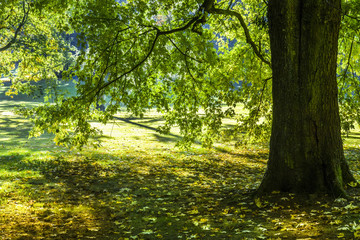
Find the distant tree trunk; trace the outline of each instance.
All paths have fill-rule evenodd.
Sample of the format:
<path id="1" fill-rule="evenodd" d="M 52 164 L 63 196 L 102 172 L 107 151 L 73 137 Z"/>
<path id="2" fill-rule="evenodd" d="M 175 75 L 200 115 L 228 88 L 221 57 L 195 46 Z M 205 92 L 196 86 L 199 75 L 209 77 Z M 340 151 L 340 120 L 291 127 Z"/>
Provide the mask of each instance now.
<path id="1" fill-rule="evenodd" d="M 303 193 L 329 193 L 336 197 L 345 194 L 343 186 L 354 179 L 349 169 L 344 157 L 341 135 L 338 101 L 338 93 L 336 75 L 338 47 L 338 38 L 341 16 L 341 0 L 269 0 L 268 11 L 271 47 L 273 76 L 273 120 L 268 167 L 259 189 L 260 194 L 271 192 L 275 190 Z"/>

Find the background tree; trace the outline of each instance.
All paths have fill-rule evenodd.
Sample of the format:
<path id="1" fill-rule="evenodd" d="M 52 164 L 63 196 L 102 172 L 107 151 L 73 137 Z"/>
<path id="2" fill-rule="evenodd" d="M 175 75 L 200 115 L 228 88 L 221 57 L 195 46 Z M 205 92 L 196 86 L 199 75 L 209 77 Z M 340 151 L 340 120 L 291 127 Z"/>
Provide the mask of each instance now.
<path id="1" fill-rule="evenodd" d="M 57 143 L 83 145 L 96 131 L 87 121 L 95 118 L 106 123 L 124 104 L 129 111 L 141 117 L 148 108 L 154 107 L 165 114 L 166 124 L 160 129 L 167 133 L 173 125 L 179 125 L 184 138 L 183 144 L 188 144 L 198 138 L 206 145 L 211 145 L 218 135 L 225 117 L 239 117 L 237 131 L 245 127 L 254 135 L 266 135 L 273 116 L 269 166 L 259 192 L 263 193 L 275 190 L 302 192 L 328 192 L 335 196 L 344 195 L 343 185 L 354 180 L 344 159 L 340 131 L 340 123 L 337 94 L 336 70 L 339 32 L 342 13 L 340 1 L 275 0 L 265 1 L 141 1 L 94 1 L 75 1 L 65 14 L 74 30 L 79 33 L 79 44 L 83 46 L 75 67 L 68 72 L 68 77 L 77 76 L 80 80 L 77 87 L 79 96 L 61 100 L 55 105 L 46 105 L 22 112 L 27 116 L 35 116 L 34 136 L 46 130 L 55 133 Z M 95 104 L 105 95 L 110 98 L 104 113 L 94 115 Z M 239 103 L 250 111 L 247 116 L 238 115 L 235 111 Z M 348 3 L 348 9 L 356 9 L 355 5 Z M 268 22 L 270 26 L 269 35 L 267 31 Z"/>

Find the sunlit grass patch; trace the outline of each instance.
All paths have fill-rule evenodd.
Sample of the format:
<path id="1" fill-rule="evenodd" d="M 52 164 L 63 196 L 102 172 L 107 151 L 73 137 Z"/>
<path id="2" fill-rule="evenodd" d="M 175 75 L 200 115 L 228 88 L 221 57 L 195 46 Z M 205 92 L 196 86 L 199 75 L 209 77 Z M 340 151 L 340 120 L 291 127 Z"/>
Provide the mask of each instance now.
<path id="1" fill-rule="evenodd" d="M 260 183 L 266 165 L 268 149 L 230 149 L 226 151 L 219 151 L 215 149 L 203 149 L 197 146 L 186 151 L 175 148 L 173 142 L 159 142 L 153 146 L 151 138 L 135 139 L 133 143 L 122 139 L 121 129 L 117 129 L 116 135 L 104 141 L 104 147 L 97 149 L 85 149 L 81 152 L 55 148 L 50 151 L 22 152 L 9 154 L 3 157 L 7 162 L 3 165 L 5 186 L 2 201 L 1 220 L 10 224 L 1 226 L 0 231 L 11 238 L 46 239 L 85 239 L 89 238 L 102 239 L 171 239 L 175 236 L 179 239 L 227 239 L 293 237 L 315 237 L 325 233 L 329 236 L 338 233 L 327 228 L 328 221 L 323 219 L 320 205 L 314 205 L 315 210 L 294 205 L 288 207 L 286 197 L 277 204 L 258 208 L 251 195 Z M 330 209 L 332 221 L 341 218 L 334 209 Z M 14 175 L 7 173 L 9 169 L 18 173 Z M 347 236 L 353 236 L 352 231 L 346 231 Z M 139 134 L 146 134 L 139 128 Z"/>
<path id="2" fill-rule="evenodd" d="M 0 225 L 0 232 L 4 234 L 2 239 L 76 239 L 84 237 L 86 239 L 96 237 L 100 224 L 93 215 L 92 209 L 83 205 L 77 206 L 69 206 L 57 205 L 53 203 L 43 204 L 32 201 L 26 202 L 22 204 L 14 201 L 10 201 L 6 203 L 6 207 L 0 210 L 0 219 L 5 220 L 6 218 L 7 224 Z"/>
<path id="3" fill-rule="evenodd" d="M 155 130 L 164 121 L 157 113 L 151 113 L 143 119 L 130 118 L 124 114 L 107 125 L 95 124 L 103 130 L 102 146 L 97 149 L 87 147 L 80 151 L 57 147 L 51 142 L 50 135 L 45 135 L 38 139 L 27 139 L 28 122 L 15 115 L 0 115 L 1 124 L 8 123 L 7 127 L 0 129 L 0 235 L 2 239 L 279 239 L 324 238 L 333 239 L 340 238 L 351 239 L 355 237 L 360 205 L 356 190 L 350 193 L 354 200 L 339 199 L 335 201 L 328 198 L 306 198 L 288 194 L 273 193 L 274 202 L 263 199 L 254 199 L 252 194 L 259 185 L 265 171 L 269 149 L 257 146 L 235 149 L 233 141 L 226 144 L 218 143 L 211 149 L 202 148 L 199 143 L 187 150 L 176 148 L 175 144 L 181 137 L 176 129 L 169 135 L 161 135 Z M 351 137 L 351 142 L 345 139 L 345 154 L 356 177 L 360 180 L 359 150 L 360 140 Z M 0 110 L 7 107 L 0 105 Z"/>

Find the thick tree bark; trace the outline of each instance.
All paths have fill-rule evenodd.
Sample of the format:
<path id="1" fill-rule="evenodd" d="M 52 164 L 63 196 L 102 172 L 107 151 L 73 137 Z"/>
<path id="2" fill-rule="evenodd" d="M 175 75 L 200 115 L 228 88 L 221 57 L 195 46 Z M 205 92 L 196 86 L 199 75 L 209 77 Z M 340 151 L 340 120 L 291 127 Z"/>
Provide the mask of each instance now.
<path id="1" fill-rule="evenodd" d="M 338 47 L 338 37 L 341 15 L 341 0 L 269 0 L 268 10 L 273 76 L 273 120 L 268 167 L 262 183 L 259 188 L 259 195 L 276 190 L 303 193 L 313 193 L 324 192 L 337 196 L 345 195 L 343 184 L 354 180 L 345 161 L 342 144 L 338 103 L 336 74 Z"/>

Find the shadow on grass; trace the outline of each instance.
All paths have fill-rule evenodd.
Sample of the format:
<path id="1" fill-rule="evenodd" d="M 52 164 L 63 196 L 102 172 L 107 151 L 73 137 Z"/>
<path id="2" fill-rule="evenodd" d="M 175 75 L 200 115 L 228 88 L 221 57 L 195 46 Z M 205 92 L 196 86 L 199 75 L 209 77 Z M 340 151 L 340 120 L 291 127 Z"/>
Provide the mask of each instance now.
<path id="1" fill-rule="evenodd" d="M 348 139 L 360 139 L 360 133 L 351 133 L 351 134 L 345 137 Z"/>
<path id="2" fill-rule="evenodd" d="M 322 219 L 314 217 L 314 207 L 299 210 L 290 208 L 282 210 L 287 202 L 279 197 L 282 205 L 272 206 L 262 209 L 255 206 L 251 194 L 258 185 L 264 172 L 267 155 L 265 151 L 241 151 L 233 152 L 226 150 L 203 154 L 181 154 L 173 152 L 154 153 L 150 151 L 146 154 L 129 149 L 126 153 L 122 152 L 116 154 L 85 152 L 81 154 L 74 152 L 58 152 L 56 157 L 36 157 L 29 153 L 12 153 L 0 157 L 0 235 L 5 239 L 193 239 L 229 239 L 284 238 L 291 239 L 312 237 L 314 233 L 322 234 L 329 222 L 324 222 L 322 226 L 315 226 L 306 231 L 296 230 L 293 226 L 306 223 L 310 227 Z M 21 125 L 13 127 L 19 119 L 8 119 L 6 132 L 16 131 Z M 140 123 L 133 124 L 133 120 L 127 120 L 128 124 L 152 130 L 156 129 Z M 7 147 L 22 140 L 15 135 L 9 135 L 12 140 Z M 169 139 L 158 139 L 166 142 L 175 140 L 178 136 L 174 135 Z M 329 235 L 323 238 L 333 238 L 337 235 Z M 264 229 L 269 231 L 268 235 L 264 235 Z M 352 235 L 347 234 L 345 238 L 350 239 Z M 354 157 L 359 153 L 352 151 Z M 24 150 L 30 146 L 23 145 Z M 354 216 L 358 217 L 358 211 Z"/>
<path id="3" fill-rule="evenodd" d="M 75 155 L 60 157 L 54 160 L 38 159 L 28 160 L 26 156 L 19 155 L 2 159 L 0 169 L 2 173 L 12 171 L 28 172 L 28 175 L 13 176 L 10 180 L 16 181 L 17 185 L 10 195 L 2 192 L 0 196 L 6 203 L 6 210 L 1 217 L 7 224 L 0 227 L 0 232 L 16 239 L 37 239 L 41 238 L 62 239 L 117 239 L 130 238 L 157 239 L 161 236 L 165 239 L 171 239 L 175 236 L 187 239 L 194 235 L 207 239 L 213 235 L 218 238 L 226 238 L 229 234 L 235 236 L 234 227 L 241 228 L 244 224 L 237 220 L 243 212 L 238 206 L 250 201 L 250 192 L 258 183 L 258 177 L 248 177 L 252 174 L 261 175 L 263 171 L 263 166 L 248 166 L 244 163 L 218 161 L 189 157 L 179 160 L 177 156 L 159 159 L 148 157 L 133 156 L 128 154 L 119 156 L 102 154 L 96 157 Z M 15 218 L 11 217 L 19 203 L 26 205 L 26 211 L 17 213 Z M 217 230 L 226 228 L 226 234 Z M 251 219 L 250 215 L 244 219 Z M 2 180 L 7 181 L 5 176 Z"/>
<path id="4" fill-rule="evenodd" d="M 261 237 L 274 237 L 274 233 L 280 233 L 283 238 L 296 238 L 318 236 L 325 226 L 319 225 L 313 226 L 318 220 L 312 214 L 310 218 L 303 212 L 314 213 L 314 205 L 297 211 L 295 207 L 286 207 L 289 196 L 277 197 L 279 205 L 269 206 L 262 210 L 255 205 L 252 198 L 252 193 L 259 183 L 264 172 L 265 159 L 261 159 L 263 152 L 246 152 L 234 156 L 214 154 L 202 155 L 178 155 L 146 156 L 133 153 L 119 154 L 96 154 L 88 152 L 83 154 L 66 154 L 53 160 L 41 159 L 29 160 L 27 156 L 18 155 L 11 159 L 3 159 L 0 165 L 0 174 L 10 170 L 24 173 L 10 177 L 18 186 L 9 193 L 0 192 L 5 211 L 0 212 L 2 221 L 7 221 L 0 228 L 0 232 L 7 235 L 11 239 L 134 239 L 172 239 L 176 238 L 185 239 L 197 238 L 202 239 L 245 239 Z M 300 221 L 310 230 L 298 230 L 279 231 L 276 224 L 289 225 L 289 229 Z M 264 227 L 270 229 L 268 235 L 264 235 Z M 23 205 L 25 210 L 19 212 L 18 205 Z M 285 210 L 278 210 L 280 206 L 285 206 Z M 0 179 L 6 183 L 6 176 Z"/>
<path id="5" fill-rule="evenodd" d="M 51 140 L 50 134 L 43 134 L 41 137 L 29 139 L 29 132 L 31 129 L 32 124 L 20 117 L 15 115 L 11 115 L 9 116 L 0 116 L 0 124 L 1 128 L 0 135 L 0 153 L 5 154 L 12 149 L 21 150 L 31 150 L 32 152 L 39 151 L 47 150 L 55 147 L 54 143 Z M 0 115 L 2 114 L 0 111 Z"/>
<path id="6" fill-rule="evenodd" d="M 114 119 L 122 121 L 129 124 L 133 125 L 137 127 L 143 128 L 151 130 L 155 132 L 158 132 L 158 130 L 157 128 L 146 125 L 147 124 L 156 122 L 161 121 L 163 120 L 159 119 L 154 119 L 146 121 L 142 123 L 138 123 L 133 121 L 134 120 L 140 120 L 136 118 L 125 118 L 113 117 Z M 174 137 L 180 138 L 180 136 L 178 135 L 172 134 L 170 133 L 166 135 L 168 135 Z"/>
<path id="7" fill-rule="evenodd" d="M 181 138 L 181 136 L 173 135 L 167 135 L 153 134 L 153 135 L 156 139 L 157 141 L 162 142 L 176 142 L 180 140 Z"/>
<path id="8" fill-rule="evenodd" d="M 191 154 L 165 153 L 155 155 L 131 152 L 111 154 L 103 152 L 96 153 L 89 151 L 82 154 L 74 152 L 65 152 L 53 158 L 38 158 L 22 153 L 1 157 L 0 166 L 0 223 L 0 234 L 8 239 L 150 239 L 172 239 L 176 238 L 187 239 L 195 238 L 202 239 L 242 239 L 273 236 L 280 232 L 282 237 L 289 239 L 313 236 L 312 233 L 323 233 L 324 226 L 316 226 L 307 231 L 277 231 L 277 222 L 291 226 L 301 221 L 309 226 L 319 220 L 313 217 L 302 217 L 305 211 L 312 212 L 314 207 L 297 211 L 293 208 L 276 211 L 287 203 L 280 199 L 279 206 L 269 207 L 262 210 L 255 206 L 251 195 L 260 182 L 265 168 L 267 151 L 241 151 L 230 154 L 217 152 L 204 154 Z M 264 227 L 272 231 L 270 235 L 264 235 Z M 287 217 L 290 211 L 292 215 L 299 218 Z"/>

